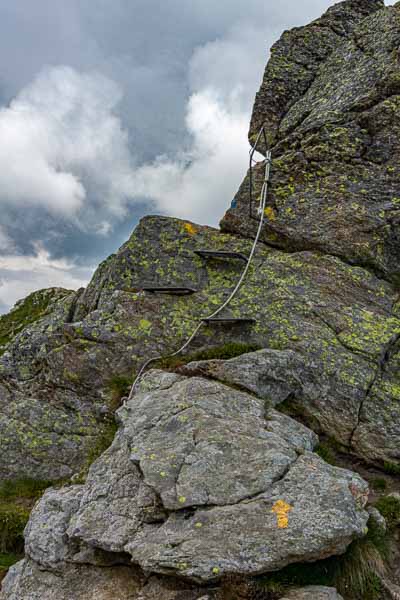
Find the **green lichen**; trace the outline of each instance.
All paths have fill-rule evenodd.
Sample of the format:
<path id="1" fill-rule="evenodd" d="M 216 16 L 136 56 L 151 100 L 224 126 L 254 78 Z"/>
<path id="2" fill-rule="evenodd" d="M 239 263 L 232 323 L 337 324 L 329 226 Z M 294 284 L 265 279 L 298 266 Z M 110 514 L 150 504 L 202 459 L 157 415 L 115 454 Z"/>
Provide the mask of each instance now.
<path id="1" fill-rule="evenodd" d="M 6 345 L 28 326 L 39 320 L 48 314 L 55 300 L 59 300 L 71 294 L 68 290 L 48 289 L 33 293 L 23 300 L 17 303 L 15 307 L 7 314 L 0 316 L 0 356 L 4 351 Z"/>

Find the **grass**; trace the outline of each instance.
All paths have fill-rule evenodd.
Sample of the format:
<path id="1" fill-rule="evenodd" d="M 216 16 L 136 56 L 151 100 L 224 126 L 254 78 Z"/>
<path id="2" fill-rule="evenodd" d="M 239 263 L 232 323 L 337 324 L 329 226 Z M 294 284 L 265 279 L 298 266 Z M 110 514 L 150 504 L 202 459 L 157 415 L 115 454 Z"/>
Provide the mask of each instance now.
<path id="1" fill-rule="evenodd" d="M 274 585 L 279 585 L 286 589 L 311 585 L 331 586 L 337 588 L 340 594 L 353 600 L 379 600 L 382 589 L 381 578 L 385 573 L 385 562 L 388 558 L 389 552 L 389 540 L 374 519 L 370 518 L 368 525 L 368 534 L 363 538 L 352 543 L 343 556 L 332 557 L 328 559 L 314 563 L 292 564 L 281 571 L 261 578 L 260 585 L 267 591 Z"/>
<path id="2" fill-rule="evenodd" d="M 29 518 L 31 510 L 36 500 L 42 496 L 45 490 L 54 483 L 50 481 L 42 481 L 26 478 L 12 481 L 0 481 L 0 580 L 4 577 L 9 567 L 16 562 L 22 557 L 24 548 L 24 540 L 23 533 Z"/>
<path id="3" fill-rule="evenodd" d="M 20 554 L 6 553 L 4 554 L 0 553 L 0 583 L 7 573 L 8 569 L 24 557 Z"/>
<path id="4" fill-rule="evenodd" d="M 234 343 L 228 343 L 224 345 L 199 351 L 195 353 L 188 355 L 166 358 L 159 361 L 154 365 L 158 368 L 165 369 L 175 369 L 195 361 L 220 359 L 221 360 L 228 360 L 244 354 L 254 352 L 262 348 L 258 345 L 254 344 Z"/>
<path id="5" fill-rule="evenodd" d="M 42 495 L 47 488 L 53 485 L 53 481 L 43 481 L 26 478 L 17 480 L 0 482 L 0 499 L 6 500 L 19 498 L 28 499 L 36 499 L 42 496 Z"/>
<path id="6" fill-rule="evenodd" d="M 314 452 L 320 456 L 325 462 L 331 465 L 335 465 L 335 455 L 331 447 L 327 444 L 323 442 L 322 442 L 315 448 Z"/>
<path id="7" fill-rule="evenodd" d="M 400 475 L 400 465 L 387 461 L 385 461 L 383 466 L 383 470 L 388 474 L 393 475 Z"/>
<path id="8" fill-rule="evenodd" d="M 331 437 L 324 436 L 320 437 L 320 442 L 315 451 L 325 462 L 332 465 L 337 466 L 338 462 L 338 455 L 343 452 L 343 448 L 339 442 L 335 439 Z"/>
<path id="9" fill-rule="evenodd" d="M 111 445 L 114 439 L 115 435 L 117 431 L 117 425 L 114 419 L 109 418 L 105 424 L 102 431 L 98 437 L 95 444 L 90 451 L 87 456 L 87 461 L 89 466 L 107 450 Z"/>
<path id="10" fill-rule="evenodd" d="M 115 410 L 120 406 L 122 398 L 129 395 L 130 390 L 133 382 L 133 377 L 130 377 L 122 375 L 115 375 L 107 382 L 107 387 L 110 392 L 111 396 L 110 409 Z"/>
<path id="11" fill-rule="evenodd" d="M 370 480 L 370 484 L 372 488 L 375 492 L 385 492 L 388 486 L 387 481 L 383 478 L 374 478 Z"/>
<path id="12" fill-rule="evenodd" d="M 19 554 L 23 553 L 24 545 L 23 531 L 29 519 L 30 509 L 10 503 L 0 502 L 0 554 Z"/>
<path id="13" fill-rule="evenodd" d="M 400 500 L 394 497 L 390 496 L 385 497 L 381 498 L 375 503 L 375 507 L 381 514 L 385 519 L 389 530 L 394 530 L 400 523 Z"/>
<path id="14" fill-rule="evenodd" d="M 77 476 L 73 478 L 73 483 L 84 483 L 91 465 L 111 446 L 118 428 L 114 418 L 107 418 L 102 430 L 96 440 L 93 446 L 87 454 L 85 463 L 80 472 Z"/>

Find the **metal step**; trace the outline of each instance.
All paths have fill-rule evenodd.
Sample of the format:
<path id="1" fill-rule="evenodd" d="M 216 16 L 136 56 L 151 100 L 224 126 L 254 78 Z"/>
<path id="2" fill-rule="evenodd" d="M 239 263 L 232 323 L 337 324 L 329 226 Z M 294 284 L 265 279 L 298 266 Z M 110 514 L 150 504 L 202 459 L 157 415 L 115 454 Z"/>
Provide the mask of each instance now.
<path id="1" fill-rule="evenodd" d="M 199 256 L 206 259 L 211 258 L 227 259 L 231 259 L 242 260 L 246 262 L 248 261 L 248 257 L 242 253 L 236 252 L 225 251 L 203 250 L 196 250 L 195 253 Z"/>
<path id="2" fill-rule="evenodd" d="M 158 286 L 146 286 L 141 289 L 146 292 L 159 294 L 176 295 L 180 296 L 193 294 L 197 292 L 197 290 L 192 288 L 184 287 L 162 286 L 164 287 Z"/>
<path id="3" fill-rule="evenodd" d="M 256 323 L 256 320 L 253 318 L 243 318 L 223 317 L 217 318 L 219 317 L 215 318 L 208 318 L 202 319 L 202 323 L 203 322 L 207 324 L 249 324 Z"/>

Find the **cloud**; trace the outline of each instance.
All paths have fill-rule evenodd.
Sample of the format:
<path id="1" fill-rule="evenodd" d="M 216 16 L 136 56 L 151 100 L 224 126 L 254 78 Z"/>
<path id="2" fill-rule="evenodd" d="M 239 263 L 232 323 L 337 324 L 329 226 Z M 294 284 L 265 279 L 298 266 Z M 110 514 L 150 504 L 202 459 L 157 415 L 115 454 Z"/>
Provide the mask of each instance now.
<path id="1" fill-rule="evenodd" d="M 49 254 L 40 244 L 36 244 L 36 252 L 29 256 L 21 256 L 14 254 L 8 254 L 0 255 L 0 314 L 4 309 L 13 305 L 16 301 L 25 297 L 32 292 L 38 289 L 48 287 L 63 287 L 69 289 L 76 289 L 85 285 L 94 270 L 89 268 L 79 268 L 73 263 L 66 260 L 52 260 Z"/>
<path id="2" fill-rule="evenodd" d="M 18 206 L 22 211 L 25 206 L 36 206 L 64 218 L 70 218 L 87 208 L 90 193 L 92 206 L 106 206 L 108 212 L 119 216 L 124 214 L 128 180 L 131 168 L 127 134 L 123 131 L 119 118 L 112 113 L 122 96 L 119 87 L 109 79 L 97 73 L 79 73 L 70 67 L 58 67 L 45 70 L 5 108 L 0 111 L 0 137 L 4 142 L 0 148 L 0 204 Z M 94 220 L 92 227 L 99 226 Z"/>
<path id="3" fill-rule="evenodd" d="M 186 122 L 188 130 L 193 137 L 193 143 L 190 149 L 173 161 L 160 157 L 151 164 L 145 165 L 135 172 L 135 188 L 141 195 L 149 198 L 153 203 L 153 210 L 182 218 L 187 218 L 204 223 L 216 224 L 226 208 L 243 175 L 243 169 L 248 153 L 245 141 L 248 124 L 247 116 L 232 106 L 227 106 L 215 91 L 211 89 L 194 95 L 189 99 Z"/>

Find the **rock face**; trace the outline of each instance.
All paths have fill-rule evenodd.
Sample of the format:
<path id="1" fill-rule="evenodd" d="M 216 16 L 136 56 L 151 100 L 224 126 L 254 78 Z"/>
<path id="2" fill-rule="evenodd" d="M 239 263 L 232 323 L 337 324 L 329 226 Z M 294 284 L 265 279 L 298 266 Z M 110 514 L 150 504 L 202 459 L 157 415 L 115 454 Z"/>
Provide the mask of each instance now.
<path id="1" fill-rule="evenodd" d="M 288 594 L 280 600 L 343 600 L 342 596 L 339 595 L 335 589 L 331 588 L 324 587 L 318 586 L 311 586 L 297 590 L 294 590 Z"/>
<path id="2" fill-rule="evenodd" d="M 263 239 L 270 244 L 288 250 L 316 250 L 341 257 L 349 263 L 365 266 L 381 276 L 398 282 L 400 273 L 398 225 L 400 201 L 399 164 L 400 67 L 398 50 L 400 38 L 400 5 L 384 8 L 384 0 L 348 0 L 330 8 L 324 16 L 307 26 L 286 32 L 274 46 L 254 108 L 250 131 L 250 140 L 253 144 L 260 128 L 264 125 L 273 157 L 272 182 Z M 249 180 L 247 176 L 237 196 L 237 207 L 227 212 L 222 222 L 222 230 L 252 236 L 256 228 L 256 219 L 249 217 Z M 263 168 L 261 163 L 255 170 L 254 214 L 260 189 Z M 260 149 L 265 152 L 262 141 Z"/>
<path id="3" fill-rule="evenodd" d="M 312 450 L 318 439 L 306 427 L 272 409 L 266 409 L 263 400 L 210 380 L 152 371 L 143 380 L 141 389 L 118 413 L 120 428 L 112 445 L 92 467 L 85 485 L 49 490 L 34 509 L 25 533 L 27 562 L 14 569 L 6 580 L 4 599 L 14 598 L 9 585 L 24 587 L 33 579 L 41 580 L 39 570 L 56 572 L 68 573 L 85 565 L 94 565 L 90 577 L 96 579 L 97 568 L 104 566 L 119 577 L 126 572 L 116 565 L 133 563 L 145 572 L 178 577 L 204 584 L 215 581 L 228 574 L 254 575 L 280 569 L 289 563 L 308 561 L 343 553 L 352 540 L 363 535 L 369 515 L 364 509 L 368 493 L 368 486 L 357 474 L 325 464 Z M 28 600 L 31 596 L 20 593 L 18 600 Z"/>
<path id="4" fill-rule="evenodd" d="M 185 363 L 173 372 L 153 370 L 142 379 L 139 390 L 124 406 L 119 405 L 135 373 L 148 358 L 175 352 L 203 320 L 227 299 L 245 267 L 241 260 L 200 257 L 198 250 L 220 250 L 249 255 L 257 224 L 249 204 L 249 177 L 238 192 L 237 205 L 224 215 L 222 231 L 169 217 L 144 217 L 126 244 L 100 266 L 85 291 L 47 290 L 28 298 L 0 322 L 0 479 L 67 479 L 82 470 L 89 458 L 101 454 L 91 467 L 84 483 L 51 488 L 35 507 L 25 533 L 26 557 L 8 573 L 2 588 L 2 600 L 220 600 L 224 582 L 238 576 L 251 586 L 257 575 L 277 571 L 292 563 L 311 562 L 344 553 L 352 541 L 366 534 L 368 485 L 356 474 L 327 464 L 313 452 L 320 432 L 337 440 L 343 450 L 379 467 L 385 462 L 395 472 L 400 466 L 400 330 L 398 214 L 399 210 L 400 4 L 385 8 L 382 0 L 346 0 L 308 26 L 286 32 L 274 47 L 255 106 L 250 131 L 251 142 L 264 124 L 274 161 L 264 229 L 245 282 L 223 316 L 251 319 L 244 324 L 204 324 L 186 352 Z M 232 341 L 261 348 L 227 360 L 192 358 L 193 351 L 218 350 Z M 341 600 L 334 589 L 313 587 L 290 591 L 284 599 Z M 188 296 L 160 295 L 143 290 L 149 286 L 191 288 Z M 263 163 L 254 168 L 254 204 L 260 192 Z M 109 423 L 117 408 L 118 433 Z M 111 433 L 114 440 L 105 452 L 100 452 Z"/>
<path id="5" fill-rule="evenodd" d="M 211 313 L 233 288 L 243 267 L 238 261 L 202 260 L 195 253 L 196 249 L 209 248 L 249 252 L 252 241 L 173 219 L 149 216 L 143 220 L 127 243 L 99 269 L 85 292 L 67 296 L 57 302 L 51 312 L 18 334 L 0 358 L 0 430 L 1 436 L 0 477 L 32 477 L 54 479 L 68 477 L 80 469 L 90 448 L 94 446 L 106 425 L 105 418 L 113 409 L 110 385 L 115 375 L 130 376 L 147 357 L 176 350 L 196 327 L 199 318 Z M 313 418 L 320 428 L 369 460 L 397 461 L 400 456 L 397 440 L 399 433 L 399 394 L 396 384 L 400 325 L 396 289 L 362 268 L 349 266 L 338 258 L 310 252 L 286 253 L 260 244 L 245 284 L 225 314 L 254 317 L 257 323 L 246 326 L 204 326 L 189 350 L 219 346 L 231 341 L 251 342 L 270 349 L 269 369 L 279 373 L 280 387 L 274 384 L 269 400 L 275 405 L 291 396 L 305 414 Z M 150 282 L 169 285 L 189 285 L 199 291 L 191 297 L 158 296 L 137 290 Z"/>

